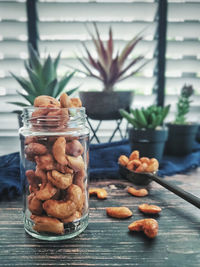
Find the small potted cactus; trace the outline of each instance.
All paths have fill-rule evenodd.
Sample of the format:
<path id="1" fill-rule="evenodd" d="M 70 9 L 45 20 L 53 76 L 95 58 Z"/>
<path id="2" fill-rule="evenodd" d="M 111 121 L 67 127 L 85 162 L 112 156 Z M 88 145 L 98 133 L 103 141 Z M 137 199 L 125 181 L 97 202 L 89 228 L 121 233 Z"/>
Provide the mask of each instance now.
<path id="1" fill-rule="evenodd" d="M 190 85 L 184 85 L 181 91 L 176 107 L 175 119 L 174 122 L 169 123 L 167 124 L 169 132 L 168 139 L 166 145 L 166 153 L 171 155 L 180 156 L 188 154 L 192 152 L 196 135 L 197 135 L 198 125 L 199 124 L 188 122 L 187 119 L 187 114 L 188 114 L 190 110 L 191 98 L 194 93 L 194 88 Z"/>
<path id="2" fill-rule="evenodd" d="M 169 112 L 170 105 L 163 107 L 152 105 L 146 108 L 142 107 L 141 109 L 130 109 L 130 113 L 129 113 L 122 109 L 120 109 L 120 114 L 133 126 L 129 130 L 129 140 L 132 150 L 139 150 L 141 157 L 146 157 L 155 158 L 159 161 L 161 161 L 163 154 L 164 148 L 168 133 L 167 129 L 163 124 L 165 119 Z"/>

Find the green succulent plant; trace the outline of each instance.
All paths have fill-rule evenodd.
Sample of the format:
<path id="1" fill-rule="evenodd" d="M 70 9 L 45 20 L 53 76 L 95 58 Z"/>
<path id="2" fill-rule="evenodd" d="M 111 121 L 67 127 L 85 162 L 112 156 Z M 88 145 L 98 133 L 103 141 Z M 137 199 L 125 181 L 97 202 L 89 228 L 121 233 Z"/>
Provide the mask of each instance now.
<path id="1" fill-rule="evenodd" d="M 133 71 L 132 67 L 133 67 L 144 59 L 144 56 L 138 56 L 133 59 L 127 64 L 126 63 L 128 57 L 134 49 L 138 43 L 143 39 L 140 34 L 136 36 L 130 41 L 126 45 L 122 50 L 120 54 L 114 55 L 114 47 L 113 32 L 110 26 L 109 33 L 109 38 L 106 42 L 106 45 L 101 39 L 99 31 L 96 24 L 94 24 L 95 32 L 95 37 L 90 31 L 89 33 L 91 37 L 92 41 L 97 53 L 97 59 L 93 57 L 91 53 L 84 43 L 83 44 L 85 50 L 88 58 L 83 58 L 77 57 L 84 69 L 85 70 L 76 69 L 76 70 L 85 74 L 86 76 L 95 78 L 101 81 L 104 86 L 103 91 L 113 91 L 115 84 L 132 76 L 139 72 L 142 67 L 150 61 L 147 61 L 135 69 Z M 93 73 L 95 69 L 98 74 Z M 127 72 L 129 70 L 131 71 L 128 75 Z"/>
<path id="2" fill-rule="evenodd" d="M 177 105 L 177 109 L 175 117 L 175 124 L 185 124 L 187 123 L 186 116 L 189 113 L 190 109 L 190 104 L 192 101 L 191 102 L 190 97 L 194 94 L 194 90 L 192 86 L 193 85 L 184 85 L 181 91 L 181 93 L 179 97 Z"/>
<path id="3" fill-rule="evenodd" d="M 28 78 L 26 79 L 20 76 L 18 76 L 12 73 L 11 74 L 24 90 L 27 93 L 22 93 L 18 91 L 16 92 L 23 97 L 28 103 L 20 102 L 7 102 L 9 103 L 23 107 L 29 105 L 33 105 L 34 100 L 37 96 L 44 95 L 48 95 L 57 98 L 65 91 L 69 95 L 76 91 L 78 87 L 67 91 L 66 86 L 74 75 L 75 72 L 68 73 L 63 76 L 60 80 L 58 80 L 57 71 L 60 59 L 60 52 L 57 56 L 54 61 L 50 55 L 42 61 L 39 56 L 37 52 L 35 51 L 31 45 L 29 47 L 29 59 L 27 63 L 25 60 L 25 68 L 28 74 Z"/>
<path id="4" fill-rule="evenodd" d="M 139 129 L 146 129 L 151 128 L 149 129 L 154 129 L 158 126 L 162 126 L 165 119 L 168 114 L 170 109 L 170 105 L 164 107 L 153 105 L 150 106 L 146 108 L 142 107 L 141 109 L 130 109 L 130 113 L 123 109 L 120 109 L 120 112 L 121 116 L 125 118 L 129 123 L 133 125 L 134 128 Z"/>

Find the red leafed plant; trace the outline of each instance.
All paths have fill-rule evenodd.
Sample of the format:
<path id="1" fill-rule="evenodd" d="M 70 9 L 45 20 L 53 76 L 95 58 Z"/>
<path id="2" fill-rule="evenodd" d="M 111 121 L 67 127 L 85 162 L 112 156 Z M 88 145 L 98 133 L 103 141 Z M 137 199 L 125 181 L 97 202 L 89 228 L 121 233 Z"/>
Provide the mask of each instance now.
<path id="1" fill-rule="evenodd" d="M 138 56 L 131 60 L 130 60 L 128 64 L 125 64 L 127 59 L 130 54 L 134 49 L 138 43 L 142 40 L 142 37 L 138 35 L 128 42 L 122 50 L 120 54 L 118 53 L 114 56 L 114 45 L 113 34 L 110 26 L 109 33 L 109 39 L 104 43 L 101 38 L 99 31 L 96 24 L 94 25 L 96 36 L 94 36 L 90 31 L 89 33 L 91 37 L 97 53 L 97 58 L 94 58 L 89 51 L 85 44 L 83 44 L 85 50 L 87 54 L 87 58 L 82 58 L 78 57 L 78 59 L 84 68 L 86 70 L 75 69 L 81 72 L 90 77 L 94 77 L 102 82 L 104 86 L 103 91 L 113 91 L 114 87 L 116 83 L 121 81 L 136 74 L 147 62 L 147 61 L 135 69 L 133 67 L 145 58 L 142 56 Z M 93 67 L 99 74 L 96 75 L 93 71 Z M 127 72 L 129 69 L 131 73 L 127 74 Z"/>

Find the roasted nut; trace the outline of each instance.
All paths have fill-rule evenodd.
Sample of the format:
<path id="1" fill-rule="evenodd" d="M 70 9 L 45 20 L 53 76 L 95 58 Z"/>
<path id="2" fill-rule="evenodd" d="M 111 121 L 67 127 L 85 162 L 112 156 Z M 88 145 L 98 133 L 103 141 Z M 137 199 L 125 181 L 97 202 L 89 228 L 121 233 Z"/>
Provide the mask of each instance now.
<path id="1" fill-rule="evenodd" d="M 49 232 L 57 234 L 63 234 L 64 232 L 64 227 L 63 223 L 59 221 L 59 220 L 55 218 L 51 218 L 46 216 L 36 216 L 32 215 L 31 218 L 34 221 L 35 225 L 33 228 L 35 231 L 40 232 Z"/>
<path id="2" fill-rule="evenodd" d="M 132 152 L 129 157 L 129 161 L 130 161 L 134 160 L 139 159 L 139 151 L 136 150 Z"/>
<path id="3" fill-rule="evenodd" d="M 81 213 L 78 211 L 77 211 L 69 217 L 62 219 L 60 220 L 64 223 L 69 223 L 74 221 L 80 218 L 81 217 Z"/>
<path id="4" fill-rule="evenodd" d="M 129 187 L 128 190 L 128 192 L 134 196 L 141 197 L 147 196 L 148 195 L 148 191 L 147 190 L 143 188 L 144 189 L 138 189 L 138 190 L 133 187 Z"/>
<path id="5" fill-rule="evenodd" d="M 25 139 L 25 140 L 24 144 L 27 145 L 31 143 L 37 143 L 38 140 L 36 136 L 27 136 Z"/>
<path id="6" fill-rule="evenodd" d="M 54 157 L 59 164 L 63 165 L 67 165 L 68 163 L 68 161 L 66 157 L 65 151 L 66 145 L 66 141 L 64 137 L 59 137 L 55 142 L 53 146 L 52 151 Z"/>
<path id="7" fill-rule="evenodd" d="M 150 205 L 145 203 L 146 204 L 142 204 L 138 206 L 139 210 L 143 212 L 143 213 L 152 214 L 156 214 L 162 211 L 162 209 L 158 206 L 154 205 Z"/>
<path id="8" fill-rule="evenodd" d="M 60 189 L 65 189 L 69 187 L 72 183 L 73 178 L 72 174 L 68 173 L 64 174 L 59 172 L 55 170 L 51 171 L 53 172 L 48 172 L 47 175 L 49 181 L 55 186 Z"/>
<path id="9" fill-rule="evenodd" d="M 56 218 L 63 219 L 68 217 L 72 215 L 76 210 L 76 205 L 73 201 L 69 200 L 65 201 L 66 200 L 59 200 L 61 201 L 50 199 L 48 200 L 46 200 L 43 204 L 43 209 L 45 210 L 48 215 Z"/>
<path id="10" fill-rule="evenodd" d="M 76 108 L 82 107 L 82 103 L 80 99 L 81 98 L 71 98 L 71 101 L 72 107 L 78 107 Z"/>
<path id="11" fill-rule="evenodd" d="M 55 169 L 55 163 L 53 158 L 51 154 L 44 154 L 46 155 L 36 156 L 35 155 L 35 160 L 38 168 L 44 170 L 51 170 Z"/>
<path id="12" fill-rule="evenodd" d="M 38 168 L 38 166 L 36 166 L 35 174 L 40 180 L 43 185 L 44 186 L 47 182 L 47 177 L 46 172 L 41 169 Z"/>
<path id="13" fill-rule="evenodd" d="M 147 157 L 141 157 L 140 159 L 141 163 L 146 163 L 148 166 L 150 162 L 150 159 Z"/>
<path id="14" fill-rule="evenodd" d="M 104 199 L 107 198 L 107 191 L 105 189 L 101 188 L 89 188 L 89 195 L 98 195 L 96 196 L 100 199 Z"/>
<path id="15" fill-rule="evenodd" d="M 70 98 L 66 93 L 62 93 L 60 97 L 60 100 L 61 108 L 69 108 L 73 107 L 73 105 Z"/>
<path id="16" fill-rule="evenodd" d="M 25 173 L 26 176 L 28 181 L 29 185 L 31 185 L 33 192 L 35 187 L 36 191 L 37 190 L 39 189 L 38 185 L 40 181 L 36 176 L 35 172 L 32 170 L 27 170 Z"/>
<path id="17" fill-rule="evenodd" d="M 131 231 L 144 231 L 144 232 L 149 238 L 153 238 L 157 235 L 158 231 L 158 224 L 156 220 L 151 218 L 147 219 L 144 219 L 135 221 L 128 226 L 128 229 Z"/>
<path id="18" fill-rule="evenodd" d="M 146 168 L 147 170 L 148 164 L 146 163 L 142 163 L 133 171 L 138 172 L 146 172 Z"/>
<path id="19" fill-rule="evenodd" d="M 146 169 L 146 172 L 154 172 L 158 170 L 159 166 L 159 161 L 158 163 L 157 159 L 153 158 L 151 158 L 149 164 Z"/>
<path id="20" fill-rule="evenodd" d="M 41 96 L 36 97 L 34 101 L 34 106 L 37 107 L 60 107 L 60 102 L 54 98 L 50 96 L 44 95 L 39 95 Z"/>
<path id="21" fill-rule="evenodd" d="M 78 186 L 73 184 L 69 186 L 67 190 L 67 199 L 73 201 L 75 204 L 78 211 L 81 211 L 83 207 L 83 201 L 84 203 L 83 194 L 81 188 Z"/>
<path id="22" fill-rule="evenodd" d="M 62 165 L 58 163 L 56 163 L 56 168 L 55 169 L 60 172 L 64 174 L 67 173 L 73 174 L 74 172 L 72 169 L 65 165 Z"/>
<path id="23" fill-rule="evenodd" d="M 31 193 L 28 197 L 28 205 L 29 209 L 32 213 L 37 215 L 41 215 L 43 211 L 42 205 L 42 201 L 41 201 L 38 199 L 36 197 L 34 193 Z"/>
<path id="24" fill-rule="evenodd" d="M 118 163 L 123 166 L 127 166 L 127 165 L 129 161 L 128 157 L 124 155 L 121 155 L 118 159 Z"/>
<path id="25" fill-rule="evenodd" d="M 30 145 L 29 143 L 25 149 L 25 152 L 28 156 L 33 157 L 36 155 L 43 155 L 47 153 L 47 149 L 44 145 L 37 143 L 30 143 Z"/>
<path id="26" fill-rule="evenodd" d="M 54 187 L 53 186 L 51 183 L 52 182 L 49 182 L 43 186 L 41 186 L 40 190 L 36 192 L 36 197 L 41 200 L 45 200 L 49 199 L 55 195 L 57 191 L 58 190 Z"/>
<path id="27" fill-rule="evenodd" d="M 129 161 L 127 165 L 127 169 L 132 170 L 130 171 L 135 171 L 141 164 L 141 163 L 138 159 L 134 159 L 134 160 Z"/>
<path id="28" fill-rule="evenodd" d="M 85 188 L 84 184 L 84 180 L 85 176 L 86 175 L 85 170 L 81 170 L 81 171 L 75 173 L 73 181 L 73 184 L 78 185 L 82 190 L 84 193 L 84 188 Z"/>
<path id="29" fill-rule="evenodd" d="M 123 218 L 128 218 L 128 217 L 132 216 L 132 213 L 129 208 L 125 207 L 109 207 L 107 208 L 106 209 L 107 215 L 112 216 L 110 217 L 125 219 Z"/>
<path id="30" fill-rule="evenodd" d="M 76 172 L 78 172 L 84 170 L 85 168 L 84 162 L 82 156 L 75 157 L 67 155 L 68 165 Z"/>
<path id="31" fill-rule="evenodd" d="M 74 141 L 68 142 L 66 144 L 66 154 L 76 157 L 77 157 L 83 154 L 84 150 L 84 149 L 81 143 L 77 140 L 72 140 Z"/>

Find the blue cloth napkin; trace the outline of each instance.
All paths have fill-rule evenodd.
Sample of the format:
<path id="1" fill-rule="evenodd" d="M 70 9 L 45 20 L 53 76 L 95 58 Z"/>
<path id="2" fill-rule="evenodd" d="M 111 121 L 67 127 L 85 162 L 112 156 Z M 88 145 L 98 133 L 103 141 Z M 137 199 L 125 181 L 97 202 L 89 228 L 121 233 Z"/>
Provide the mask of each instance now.
<path id="1" fill-rule="evenodd" d="M 121 142 L 106 143 L 104 144 L 90 145 L 90 179 L 94 180 L 110 178 L 120 178 L 118 171 L 118 157 L 123 154 L 125 155 L 129 155 L 131 151 L 129 146 L 128 141 L 119 141 Z M 20 166 L 19 153 L 13 153 L 8 155 L 2 156 L 0 158 L 0 199 L 12 199 L 22 193 L 20 177 Z M 184 173 L 196 167 L 200 166 L 200 144 L 197 143 L 195 146 L 195 151 L 187 156 L 181 157 L 164 156 L 164 157 L 161 163 L 158 175 L 163 176 L 169 175 L 173 175 L 177 173 Z"/>

